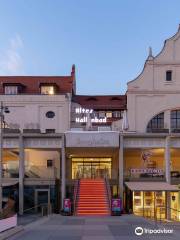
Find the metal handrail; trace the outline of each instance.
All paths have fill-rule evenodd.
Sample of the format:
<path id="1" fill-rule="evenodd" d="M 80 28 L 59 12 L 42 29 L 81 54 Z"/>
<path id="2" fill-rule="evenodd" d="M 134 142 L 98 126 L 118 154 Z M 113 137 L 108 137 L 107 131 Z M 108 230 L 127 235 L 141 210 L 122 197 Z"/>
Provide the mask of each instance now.
<path id="1" fill-rule="evenodd" d="M 75 179 L 74 192 L 73 206 L 74 216 L 76 213 L 76 206 L 78 194 L 79 186 L 79 179 L 77 179 L 76 181 Z"/>
<path id="2" fill-rule="evenodd" d="M 31 210 L 35 210 L 36 211 L 38 207 L 41 207 L 41 212 L 43 217 L 44 215 L 44 210 L 46 206 L 47 208 L 47 215 L 53 214 L 52 213 L 52 205 L 51 204 L 43 203 L 44 204 L 39 204 L 32 207 L 24 210 L 23 212 L 25 213 Z"/>
<path id="3" fill-rule="evenodd" d="M 105 175 L 105 180 L 107 193 L 108 197 L 109 207 L 110 210 L 111 208 L 111 191 L 108 177 L 106 176 Z"/>

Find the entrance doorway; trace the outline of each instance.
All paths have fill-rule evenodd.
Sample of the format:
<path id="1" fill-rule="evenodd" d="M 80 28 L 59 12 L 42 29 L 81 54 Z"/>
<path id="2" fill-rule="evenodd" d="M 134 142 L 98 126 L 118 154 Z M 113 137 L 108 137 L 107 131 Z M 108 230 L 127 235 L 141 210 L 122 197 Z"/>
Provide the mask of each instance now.
<path id="1" fill-rule="evenodd" d="M 42 205 L 45 204 L 43 205 L 49 206 L 50 204 L 50 189 L 35 189 L 35 207 L 36 211 L 39 211 L 40 210 Z"/>
<path id="2" fill-rule="evenodd" d="M 133 191 L 133 213 L 136 215 L 142 216 L 155 219 L 165 219 L 166 217 L 166 196 L 165 191 Z"/>
<path id="3" fill-rule="evenodd" d="M 72 158 L 72 179 L 85 178 L 91 178 L 93 179 L 98 178 L 102 178 L 106 177 L 111 178 L 111 171 L 112 159 L 110 158 Z"/>

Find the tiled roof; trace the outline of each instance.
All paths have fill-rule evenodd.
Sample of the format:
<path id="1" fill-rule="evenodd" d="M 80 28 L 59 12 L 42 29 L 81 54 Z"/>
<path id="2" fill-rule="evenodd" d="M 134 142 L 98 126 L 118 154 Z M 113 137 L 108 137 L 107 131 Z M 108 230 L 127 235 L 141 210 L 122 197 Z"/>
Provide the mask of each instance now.
<path id="1" fill-rule="evenodd" d="M 79 103 L 82 107 L 97 109 L 117 109 L 122 110 L 126 109 L 126 95 L 98 95 L 92 96 L 88 95 L 74 95 L 73 98 L 73 102 Z"/>
<path id="2" fill-rule="evenodd" d="M 39 94 L 40 92 L 40 88 L 39 90 L 40 84 L 56 84 L 58 89 L 58 93 L 61 94 L 67 93 L 71 93 L 74 85 L 73 81 L 75 81 L 75 67 L 73 64 L 72 69 L 72 71 L 70 76 L 0 76 L 0 94 L 3 94 L 3 85 L 8 84 L 20 84 L 24 85 L 23 94 Z"/>

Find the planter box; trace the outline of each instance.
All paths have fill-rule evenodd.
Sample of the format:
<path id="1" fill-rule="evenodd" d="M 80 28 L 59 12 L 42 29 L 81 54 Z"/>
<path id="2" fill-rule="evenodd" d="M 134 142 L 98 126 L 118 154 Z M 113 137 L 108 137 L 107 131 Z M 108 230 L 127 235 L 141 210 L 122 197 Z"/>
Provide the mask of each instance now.
<path id="1" fill-rule="evenodd" d="M 17 214 L 13 216 L 8 218 L 2 219 L 0 221 L 0 232 L 2 232 L 9 229 L 17 226 Z"/>

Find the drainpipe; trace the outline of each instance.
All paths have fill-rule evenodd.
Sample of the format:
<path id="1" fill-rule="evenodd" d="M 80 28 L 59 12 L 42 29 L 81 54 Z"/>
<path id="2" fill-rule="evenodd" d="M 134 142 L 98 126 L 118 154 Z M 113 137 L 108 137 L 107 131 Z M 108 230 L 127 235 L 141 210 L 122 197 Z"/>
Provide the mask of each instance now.
<path id="1" fill-rule="evenodd" d="M 167 136 L 165 140 L 165 173 L 166 181 L 167 183 L 171 184 L 170 167 L 170 136 Z M 166 216 L 167 220 L 170 220 L 171 218 L 171 212 L 170 208 L 171 206 L 171 202 L 170 191 L 166 191 Z"/>
<path id="2" fill-rule="evenodd" d="M 66 162 L 65 153 L 65 135 L 62 136 L 62 141 L 61 156 L 61 177 L 62 175 L 61 182 L 61 206 L 63 210 L 63 203 L 64 199 L 66 196 L 66 170 L 65 172 L 66 168 L 66 164 L 65 160 Z"/>
<path id="3" fill-rule="evenodd" d="M 123 182 L 124 178 L 123 180 L 124 176 L 123 177 L 124 169 L 124 150 L 123 135 L 120 135 L 120 140 L 119 155 L 119 194 L 122 201 L 122 205 L 123 203 Z"/>

